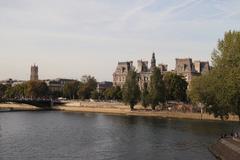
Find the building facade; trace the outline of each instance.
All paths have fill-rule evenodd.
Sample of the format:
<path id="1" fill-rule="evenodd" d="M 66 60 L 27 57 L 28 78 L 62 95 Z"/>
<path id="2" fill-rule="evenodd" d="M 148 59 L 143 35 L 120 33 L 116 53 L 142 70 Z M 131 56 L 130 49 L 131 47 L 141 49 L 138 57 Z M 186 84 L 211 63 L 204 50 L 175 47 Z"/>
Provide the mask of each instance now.
<path id="1" fill-rule="evenodd" d="M 142 89 L 143 88 L 145 83 L 149 83 L 150 82 L 150 78 L 152 74 L 152 71 L 157 67 L 159 67 L 162 73 L 166 72 L 167 70 L 167 65 L 161 64 L 158 65 L 160 66 L 156 66 L 156 62 L 155 53 L 152 54 L 152 55 L 150 67 L 148 65 L 148 61 L 138 60 L 137 62 L 137 66 L 136 71 L 138 74 L 138 81 L 140 89 Z M 135 67 L 133 65 L 133 61 L 128 61 L 130 62 L 118 62 L 117 68 L 113 74 L 113 86 L 119 86 L 122 88 L 126 80 L 127 75 L 130 69 L 135 69 Z"/>
<path id="2" fill-rule="evenodd" d="M 53 92 L 63 92 L 64 86 L 66 83 L 77 81 L 78 80 L 68 79 L 64 79 L 58 78 L 56 79 L 48 80 L 44 80 L 44 81 L 47 85 L 48 86 L 50 91 Z"/>
<path id="3" fill-rule="evenodd" d="M 176 63 L 175 70 L 171 71 L 173 72 L 184 77 L 189 84 L 194 76 L 198 76 L 204 73 L 209 72 L 210 68 L 209 62 L 207 61 L 195 61 L 193 62 L 191 58 L 180 58 L 182 59 L 176 58 Z M 148 67 L 148 61 L 138 60 L 137 62 L 137 66 L 136 71 L 138 74 L 138 81 L 140 89 L 142 89 L 145 83 L 149 83 L 150 82 L 150 78 L 154 69 L 154 68 L 158 67 L 160 70 L 162 74 L 168 72 L 168 65 L 164 64 L 160 64 L 156 67 L 156 62 L 155 53 L 152 54 L 152 55 L 150 67 Z M 113 74 L 113 86 L 118 86 L 123 87 L 124 84 L 126 80 L 127 75 L 130 69 L 136 69 L 133 65 L 133 61 L 130 61 L 126 62 L 118 62 L 117 68 Z"/>
<path id="4" fill-rule="evenodd" d="M 118 62 L 117 68 L 116 69 L 114 73 L 113 74 L 113 86 L 120 86 L 122 88 L 126 80 L 126 77 L 128 73 L 131 69 L 134 69 L 133 62 L 134 61 L 129 61 L 125 62 Z"/>
<path id="5" fill-rule="evenodd" d="M 102 82 L 98 82 L 97 85 L 97 92 L 102 92 L 107 89 L 112 87 L 113 85 L 113 83 L 112 82 L 104 81 Z"/>
<path id="6" fill-rule="evenodd" d="M 14 80 L 10 78 L 10 79 L 5 80 L 1 80 L 0 83 L 0 84 L 5 85 L 14 86 L 25 83 L 27 81 L 19 80 Z"/>
<path id="7" fill-rule="evenodd" d="M 204 73 L 206 73 L 210 71 L 210 66 L 208 61 L 195 61 L 193 62 L 191 58 L 184 58 L 180 59 L 176 59 L 176 65 L 175 72 L 179 75 L 185 76 L 184 77 L 189 84 L 194 76 L 199 76 Z"/>
<path id="8" fill-rule="evenodd" d="M 33 81 L 39 80 L 38 73 L 38 66 L 34 64 L 35 65 L 31 66 L 31 71 L 30 80 Z"/>

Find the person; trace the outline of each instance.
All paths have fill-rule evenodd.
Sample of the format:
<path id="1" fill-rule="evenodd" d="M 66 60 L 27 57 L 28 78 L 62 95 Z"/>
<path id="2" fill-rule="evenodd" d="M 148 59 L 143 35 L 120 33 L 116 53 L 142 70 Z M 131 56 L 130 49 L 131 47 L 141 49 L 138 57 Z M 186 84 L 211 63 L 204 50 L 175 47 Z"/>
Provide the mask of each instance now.
<path id="1" fill-rule="evenodd" d="M 240 138 L 240 136 L 239 132 L 236 132 L 236 138 Z"/>
<path id="2" fill-rule="evenodd" d="M 237 132 L 234 132 L 234 133 L 233 137 L 236 138 L 238 137 Z"/>
<path id="3" fill-rule="evenodd" d="M 227 136 L 226 132 L 224 135 L 224 138 L 228 137 Z"/>
<path id="4" fill-rule="evenodd" d="M 234 130 L 232 129 L 231 133 L 231 137 L 234 137 Z"/>

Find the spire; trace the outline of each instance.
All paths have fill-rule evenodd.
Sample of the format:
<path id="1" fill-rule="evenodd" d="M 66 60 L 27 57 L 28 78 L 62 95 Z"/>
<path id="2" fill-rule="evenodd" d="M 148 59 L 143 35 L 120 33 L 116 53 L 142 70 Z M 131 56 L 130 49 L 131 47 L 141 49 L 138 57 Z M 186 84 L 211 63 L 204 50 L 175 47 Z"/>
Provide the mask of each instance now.
<path id="1" fill-rule="evenodd" d="M 153 51 L 151 62 L 151 70 L 153 70 L 156 66 L 156 64 L 155 53 Z"/>

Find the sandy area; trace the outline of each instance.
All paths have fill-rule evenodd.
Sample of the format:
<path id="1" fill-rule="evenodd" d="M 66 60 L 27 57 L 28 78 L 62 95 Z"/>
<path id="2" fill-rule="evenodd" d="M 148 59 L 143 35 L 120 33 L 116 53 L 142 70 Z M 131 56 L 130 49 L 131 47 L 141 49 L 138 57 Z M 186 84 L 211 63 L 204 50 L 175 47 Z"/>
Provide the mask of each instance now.
<path id="1" fill-rule="evenodd" d="M 60 106 L 57 108 L 63 111 L 78 112 L 88 112 L 101 113 L 114 114 L 118 114 L 130 116 L 130 115 L 137 116 L 149 116 L 153 117 L 174 118 L 195 119 L 201 119 L 201 115 L 200 113 L 196 113 L 186 112 L 187 113 L 180 112 L 160 111 L 155 111 L 147 110 L 143 109 L 141 105 L 136 106 L 134 111 L 130 111 L 129 107 L 121 103 L 100 102 L 92 102 L 74 101 L 76 102 L 71 102 L 67 103 L 63 106 Z M 212 115 L 206 114 L 206 113 L 202 115 L 202 119 L 205 120 L 220 120 L 220 118 L 216 118 Z M 236 116 L 230 115 L 230 117 L 227 121 L 238 121 L 238 117 Z"/>
<path id="2" fill-rule="evenodd" d="M 199 113 L 194 113 L 188 112 L 184 113 L 182 112 L 160 111 L 153 111 L 150 109 L 145 110 L 141 105 L 136 105 L 134 111 L 130 111 L 129 106 L 124 105 L 123 103 L 119 103 L 115 102 L 114 103 L 106 102 L 95 102 L 75 101 L 70 101 L 72 102 L 67 102 L 65 105 L 54 108 L 62 111 L 77 112 L 87 112 L 100 113 L 113 114 L 117 114 L 129 116 L 143 116 L 169 118 L 173 118 L 194 119 L 201 119 L 201 114 Z M 5 103 L 0 103 L 0 111 L 31 111 L 40 110 L 37 107 L 25 104 Z M 216 118 L 212 115 L 206 114 L 206 113 L 202 115 L 202 119 L 205 120 L 221 120 L 218 118 Z M 238 117 L 236 116 L 230 115 L 228 121 L 238 121 Z"/>
<path id="3" fill-rule="evenodd" d="M 37 108 L 37 107 L 25 104 L 8 103 L 7 103 L 0 103 L 0 110 L 5 110 L 20 111 L 26 111 L 37 110 L 40 108 Z"/>

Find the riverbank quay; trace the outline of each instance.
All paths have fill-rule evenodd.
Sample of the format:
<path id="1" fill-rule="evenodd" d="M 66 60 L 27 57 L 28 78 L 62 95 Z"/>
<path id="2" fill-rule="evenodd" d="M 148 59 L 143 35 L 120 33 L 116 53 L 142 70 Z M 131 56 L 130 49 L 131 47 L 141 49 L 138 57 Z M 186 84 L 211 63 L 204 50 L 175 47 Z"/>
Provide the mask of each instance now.
<path id="1" fill-rule="evenodd" d="M 97 113 L 114 114 L 130 116 L 143 116 L 150 117 L 171 118 L 187 119 L 204 120 L 221 120 L 220 118 L 216 118 L 212 115 L 205 113 L 201 115 L 201 113 L 186 112 L 166 111 L 157 110 L 153 111 L 149 108 L 145 109 L 140 105 L 136 105 L 134 110 L 132 112 L 129 107 L 129 106 L 124 105 L 123 103 L 117 102 L 97 102 L 77 101 L 70 101 L 65 103 L 65 105 L 59 106 L 56 108 L 59 110 L 69 112 L 86 112 Z M 237 116 L 231 115 L 230 115 L 228 120 L 225 121 L 237 121 L 239 120 Z"/>
<path id="2" fill-rule="evenodd" d="M 217 159 L 224 160 L 239 160 L 240 158 L 240 139 L 232 138 L 233 137 L 229 137 L 227 138 L 223 138 L 219 139 L 217 143 L 209 147 L 209 149 Z"/>

